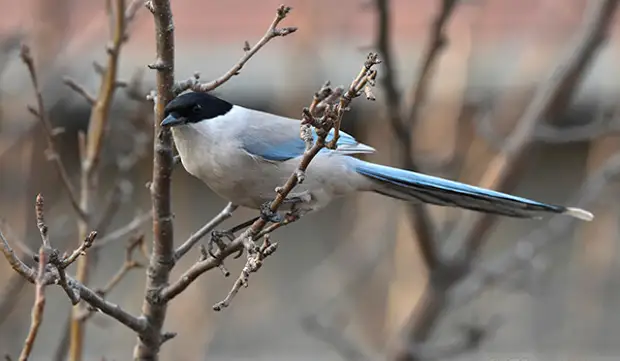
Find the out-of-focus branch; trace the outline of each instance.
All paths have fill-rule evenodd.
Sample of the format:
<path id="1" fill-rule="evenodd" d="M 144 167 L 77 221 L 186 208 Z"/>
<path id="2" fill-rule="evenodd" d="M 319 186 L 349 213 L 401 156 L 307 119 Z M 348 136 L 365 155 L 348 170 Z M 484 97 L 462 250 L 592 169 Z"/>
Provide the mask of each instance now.
<path id="1" fill-rule="evenodd" d="M 96 243 L 92 245 L 91 249 L 98 249 L 116 241 L 123 239 L 132 233 L 136 231 L 146 223 L 152 219 L 152 215 L 151 212 L 147 212 L 134 217 L 130 222 L 125 225 L 118 228 L 112 232 L 101 238 Z"/>
<path id="2" fill-rule="evenodd" d="M 312 160 L 320 150 L 326 146 L 325 138 L 330 130 L 339 123 L 343 113 L 348 108 L 351 101 L 362 93 L 367 85 L 371 85 L 373 79 L 376 74 L 374 66 L 379 63 L 378 56 L 372 52 L 367 58 L 362 68 L 363 76 L 358 75 L 350 86 L 347 92 L 348 96 L 330 97 L 334 91 L 327 82 L 315 95 L 309 108 L 304 108 L 301 126 L 301 138 L 306 141 L 307 147 L 297 168 L 282 187 L 276 189 L 277 194 L 275 198 L 269 205 L 267 213 L 275 214 L 288 195 L 298 183 L 303 182 L 307 168 Z M 260 268 L 265 255 L 254 243 L 258 236 L 267 225 L 267 217 L 259 217 L 252 224 L 225 248 L 220 248 L 215 255 L 199 261 L 192 266 L 175 282 L 164 288 L 159 295 L 158 302 L 165 303 L 175 297 L 188 287 L 192 282 L 205 272 L 220 265 L 225 258 L 243 248 L 247 253 L 247 261 L 242 272 L 225 300 L 215 305 L 213 309 L 220 310 L 227 306 L 241 285 L 247 285 L 249 274 Z M 316 129 L 317 139 L 312 145 L 311 137 L 307 137 L 306 133 L 310 131 L 310 125 Z"/>
<path id="3" fill-rule="evenodd" d="M 94 106 L 96 102 L 96 98 L 87 91 L 83 86 L 78 83 L 73 79 L 69 77 L 65 77 L 63 80 L 64 84 L 65 84 L 72 90 L 84 98 L 90 106 Z"/>
<path id="4" fill-rule="evenodd" d="M 281 21 L 285 19 L 292 8 L 282 5 L 277 9 L 276 16 L 269 27 L 267 31 L 259 41 L 252 47 L 246 42 L 243 49 L 245 53 L 242 57 L 233 67 L 220 77 L 207 83 L 199 84 L 198 81 L 199 77 L 197 73 L 191 78 L 178 84 L 174 93 L 178 94 L 188 89 L 192 89 L 193 91 L 206 92 L 212 91 L 238 74 L 245 64 L 265 45 L 272 39 L 285 36 L 295 32 L 298 28 L 294 27 L 277 28 Z"/>
<path id="5" fill-rule="evenodd" d="M 509 137 L 505 140 L 503 150 L 492 159 L 486 171 L 479 182 L 479 186 L 491 189 L 505 190 L 510 187 L 512 182 L 517 178 L 515 173 L 519 170 L 534 139 L 534 134 L 539 122 L 549 118 L 550 114 L 557 112 L 560 106 L 564 107 L 569 104 L 585 72 L 595 57 L 600 46 L 607 36 L 608 29 L 614 16 L 618 4 L 618 0 L 600 0 L 591 3 L 588 15 L 567 55 L 560 59 L 554 73 L 539 88 Z M 469 259 L 476 255 L 495 219 L 493 215 L 469 212 L 464 217 L 460 225 L 454 232 L 459 239 L 459 243 L 463 244 L 464 258 Z M 464 235 L 462 242 L 459 235 Z"/>
<path id="6" fill-rule="evenodd" d="M 442 48 L 446 45 L 447 41 L 444 28 L 457 4 L 457 0 L 443 0 L 437 16 L 431 27 L 430 40 L 425 51 L 420 68 L 413 86 L 413 100 L 409 110 L 403 109 L 401 96 L 396 85 L 396 70 L 393 64 L 393 56 L 391 47 L 390 16 L 390 0 L 375 0 L 378 26 L 376 44 L 384 60 L 385 72 L 381 80 L 383 86 L 386 93 L 386 110 L 394 133 L 398 139 L 402 166 L 413 171 L 419 171 L 412 155 L 412 147 L 413 129 L 418 118 L 420 109 L 425 101 L 427 92 L 432 78 L 433 68 L 438 61 Z M 426 205 L 422 203 L 408 205 L 413 222 L 412 222 L 423 259 L 428 269 L 432 270 L 442 262 L 438 250 L 434 224 Z"/>
<path id="7" fill-rule="evenodd" d="M 548 120 L 541 120 L 539 121 L 533 134 L 533 141 L 551 144 L 558 144 L 589 141 L 620 132 L 620 109 L 615 109 L 613 114 L 609 114 L 613 107 L 602 103 L 594 113 L 592 121 L 578 125 L 564 126 Z M 497 151 L 501 151 L 504 144 L 505 138 L 495 131 L 492 122 L 492 112 L 487 109 L 482 109 L 479 116 L 475 117 L 474 126 L 478 135 L 483 138 Z"/>
<path id="8" fill-rule="evenodd" d="M 27 66 L 33 87 L 36 94 L 37 105 L 36 109 L 29 106 L 28 109 L 41 123 L 44 129 L 48 143 L 48 147 L 46 151 L 46 155 L 49 160 L 53 161 L 57 172 L 61 179 L 63 186 L 67 193 L 72 206 L 76 213 L 81 219 L 86 220 L 87 216 L 80 206 L 78 197 L 71 182 L 65 166 L 56 149 L 54 140 L 56 132 L 53 128 L 46 111 L 42 95 L 38 81 L 38 77 L 31 52 L 28 46 L 23 45 L 21 51 L 21 58 L 25 65 Z"/>
<path id="9" fill-rule="evenodd" d="M 477 350 L 480 346 L 493 332 L 497 325 L 492 325 L 487 326 L 473 325 L 464 325 L 460 327 L 462 335 L 459 340 L 448 345 L 442 346 L 414 345 L 409 345 L 409 352 L 413 359 L 429 361 L 432 360 L 447 360 Z"/>
<path id="10" fill-rule="evenodd" d="M 108 122 L 110 107 L 116 87 L 118 62 L 121 47 L 125 39 L 126 18 L 125 13 L 125 0 L 115 0 L 114 16 L 115 18 L 111 44 L 106 47 L 107 57 L 105 71 L 100 86 L 99 92 L 91 113 L 87 135 L 87 143 L 86 156 L 83 160 L 85 169 L 90 177 L 98 165 Z"/>
<path id="11" fill-rule="evenodd" d="M 93 104 L 88 125 L 88 129 L 85 136 L 80 137 L 81 177 L 80 207 L 85 214 L 92 218 L 93 208 L 99 182 L 97 180 L 100 161 L 105 137 L 107 132 L 111 106 L 115 92 L 121 83 L 117 80 L 118 67 L 121 48 L 128 37 L 127 31 L 128 24 L 134 17 L 139 8 L 137 0 L 134 0 L 127 8 L 125 0 L 114 0 L 107 9 L 110 21 L 111 38 L 106 47 L 106 60 L 105 65 L 101 70 L 101 80 L 98 92 Z M 71 322 L 69 360 L 78 361 L 82 359 L 84 339 L 84 324 L 76 316 L 79 309 L 74 308 L 72 312 L 73 318 Z M 89 278 L 89 255 L 85 254 L 77 260 L 76 279 L 83 283 L 87 283 Z M 88 230 L 93 225 L 83 220 L 78 223 L 78 232 L 81 239 L 86 239 Z M 77 90 L 74 85 L 72 89 Z M 93 253 L 93 258 L 97 255 Z"/>
<path id="12" fill-rule="evenodd" d="M 457 5 L 459 0 L 441 0 L 441 6 L 439 11 L 431 26 L 428 43 L 422 59 L 422 63 L 413 86 L 412 99 L 411 106 L 405 119 L 406 125 L 410 130 L 417 123 L 420 109 L 425 102 L 430 83 L 433 73 L 433 68 L 439 60 L 439 56 L 448 43 L 447 35 L 445 33 L 445 28 Z"/>
<path id="13" fill-rule="evenodd" d="M 341 331 L 336 329 L 332 326 L 327 326 L 320 323 L 316 315 L 306 316 L 302 321 L 302 326 L 304 330 L 307 333 L 330 346 L 345 360 L 352 361 L 370 361 L 378 358 L 369 355 L 361 350 L 361 346 L 351 341 L 344 336 Z"/>
<path id="14" fill-rule="evenodd" d="M 19 299 L 20 294 L 26 282 L 22 276 L 16 273 L 11 273 L 8 278 L 0 294 L 0 327 L 5 322 L 12 313 L 12 311 L 17 303 Z"/>
<path id="15" fill-rule="evenodd" d="M 571 229 L 575 222 L 574 218 L 562 216 L 555 216 L 544 226 L 531 232 L 516 243 L 515 247 L 499 255 L 484 264 L 476 266 L 471 272 L 451 294 L 451 306 L 458 307 L 465 305 L 489 287 L 506 281 L 520 269 L 530 265 L 534 257 L 554 242 L 565 240 L 565 236 Z M 573 203 L 577 206 L 584 207 L 598 199 L 609 183 L 617 181 L 620 177 L 620 155 L 616 155 L 608 160 L 584 182 L 583 186 Z"/>
<path id="16" fill-rule="evenodd" d="M 35 301 L 32 309 L 31 318 L 31 325 L 23 347 L 19 357 L 19 361 L 27 361 L 31 353 L 38 334 L 39 329 L 42 322 L 45 305 L 45 273 L 47 264 L 49 260 L 49 256 L 50 246 L 44 244 L 39 251 L 38 271 L 35 283 L 36 287 L 35 296 Z"/>
<path id="17" fill-rule="evenodd" d="M 144 239 L 144 235 L 139 234 L 129 239 L 125 252 L 125 258 L 123 263 L 116 273 L 113 275 L 103 287 L 94 291 L 102 297 L 106 297 L 129 273 L 131 271 L 135 269 L 144 268 L 143 264 L 135 259 L 134 254 L 138 249 L 147 260 L 149 257 L 149 253 L 146 248 L 146 244 Z M 92 308 L 86 310 L 78 317 L 81 321 L 85 321 L 94 315 L 97 310 Z"/>

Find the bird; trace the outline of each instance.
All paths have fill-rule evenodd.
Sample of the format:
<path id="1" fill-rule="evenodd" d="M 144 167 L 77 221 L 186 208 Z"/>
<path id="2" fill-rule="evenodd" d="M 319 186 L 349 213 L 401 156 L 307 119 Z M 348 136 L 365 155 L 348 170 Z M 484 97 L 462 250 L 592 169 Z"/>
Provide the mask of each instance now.
<path id="1" fill-rule="evenodd" d="M 164 107 L 164 118 L 160 125 L 170 129 L 182 164 L 186 171 L 202 181 L 218 195 L 235 205 L 261 210 L 261 214 L 273 218 L 273 214 L 265 213 L 266 206 L 277 194 L 276 188 L 282 186 L 297 168 L 305 150 L 305 143 L 300 137 L 300 121 L 294 119 L 236 105 L 210 93 L 189 91 L 174 98 Z M 593 220 L 593 214 L 580 208 L 550 204 L 421 173 L 365 161 L 355 156 L 376 153 L 375 148 L 357 141 L 353 136 L 341 131 L 335 149 L 323 148 L 310 163 L 303 182 L 295 187 L 282 204 L 281 210 L 295 212 L 299 216 L 322 209 L 335 199 L 360 192 L 371 192 L 409 202 L 461 208 L 474 211 L 516 218 L 541 218 L 545 215 L 562 214 L 586 221 Z M 335 131 L 331 129 L 325 140 L 333 139 Z"/>

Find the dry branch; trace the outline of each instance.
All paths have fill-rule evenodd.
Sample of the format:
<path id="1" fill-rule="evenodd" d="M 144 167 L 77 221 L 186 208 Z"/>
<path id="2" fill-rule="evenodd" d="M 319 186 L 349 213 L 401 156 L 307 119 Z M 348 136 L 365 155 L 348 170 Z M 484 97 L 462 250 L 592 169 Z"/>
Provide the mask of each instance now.
<path id="1" fill-rule="evenodd" d="M 526 236 L 516 242 L 515 247 L 495 257 L 491 260 L 475 267 L 452 293 L 450 297 L 453 307 L 461 307 L 469 302 L 491 286 L 505 282 L 514 274 L 525 267 L 530 266 L 535 256 L 555 242 L 564 241 L 567 234 L 572 228 L 576 220 L 570 217 L 556 216 L 545 225 L 531 232 Z M 598 199 L 610 183 L 617 181 L 620 176 L 620 155 L 615 155 L 608 160 L 586 180 L 574 200 L 575 206 L 586 207 Z"/>
<path id="2" fill-rule="evenodd" d="M 38 77 L 29 46 L 23 45 L 21 51 L 21 58 L 28 69 L 32 85 L 36 94 L 37 105 L 36 109 L 29 106 L 28 109 L 41 123 L 44 129 L 48 144 L 46 155 L 47 159 L 54 162 L 56 170 L 60 177 L 64 188 L 67 193 L 72 206 L 76 213 L 81 219 L 86 220 L 87 216 L 83 211 L 79 203 L 79 199 L 75 191 L 65 166 L 56 149 L 55 142 L 55 133 L 46 111 L 42 95 L 38 81 Z"/>
<path id="3" fill-rule="evenodd" d="M 174 257 L 173 226 L 171 208 L 171 190 L 170 184 L 173 168 L 173 142 L 170 130 L 159 126 L 164 118 L 164 109 L 167 103 L 174 98 L 174 25 L 169 0 L 153 0 L 146 3 L 147 8 L 152 12 L 155 24 L 155 34 L 157 53 L 156 61 L 149 67 L 156 70 L 157 95 L 155 100 L 153 177 L 151 187 L 153 223 L 153 245 L 148 269 L 145 296 L 142 307 L 142 317 L 145 321 L 147 328 L 139 335 L 134 351 L 134 360 L 156 360 L 162 342 L 161 333 L 166 313 L 166 304 L 153 302 L 153 295 L 157 293 L 168 284 L 169 276 L 175 261 Z"/>
<path id="4" fill-rule="evenodd" d="M 231 217 L 233 212 L 239 207 L 229 202 L 220 213 L 188 238 L 183 244 L 176 249 L 175 254 L 175 260 L 178 260 L 184 256 L 197 242 L 216 228 L 220 224 L 227 219 Z"/>
<path id="5" fill-rule="evenodd" d="M 30 328 L 23 347 L 19 357 L 19 361 L 27 361 L 31 353 L 38 334 L 39 329 L 42 322 L 45 305 L 45 272 L 50 256 L 49 252 L 50 250 L 49 245 L 44 244 L 39 251 L 38 271 L 35 283 L 36 287 L 35 296 L 35 300 L 32 311 Z"/>
<path id="6" fill-rule="evenodd" d="M 145 326 L 144 321 L 130 314 L 117 305 L 107 301 L 94 291 L 72 277 L 65 275 L 65 281 L 61 280 L 62 266 L 67 259 L 59 256 L 61 253 L 50 245 L 50 249 L 46 252 L 48 264 L 54 267 L 47 269 L 44 275 L 45 285 L 58 284 L 65 282 L 68 288 L 77 293 L 77 297 L 87 302 L 90 307 L 97 309 L 120 322 L 136 332 L 140 332 L 144 330 Z M 25 263 L 16 255 L 0 229 L 0 249 L 7 260 L 15 272 L 19 274 L 31 283 L 36 284 L 37 278 L 40 274 Z M 37 222 L 43 239 L 48 241 L 47 228 L 45 224 L 43 214 L 43 197 L 37 196 Z"/>
<path id="7" fill-rule="evenodd" d="M 390 40 L 390 0 L 376 0 L 376 7 L 378 19 L 377 46 L 385 62 L 385 71 L 381 81 L 386 93 L 386 108 L 393 132 L 399 143 L 401 162 L 404 168 L 414 171 L 419 171 L 412 155 L 413 130 L 419 116 L 419 112 L 425 101 L 432 77 L 432 71 L 438 61 L 442 49 L 448 44 L 444 29 L 457 3 L 457 0 L 442 0 L 442 4 L 438 14 L 431 28 L 430 37 L 416 80 L 413 84 L 413 100 L 409 110 L 404 109 L 402 100 L 396 84 L 396 70 L 393 64 L 393 57 Z M 429 213 L 427 205 L 420 203 L 408 205 L 412 220 L 412 224 L 415 229 L 417 242 L 420 248 L 424 262 L 429 270 L 436 268 L 441 262 L 433 221 Z"/>
<path id="8" fill-rule="evenodd" d="M 108 125 L 111 106 L 115 92 L 121 84 L 117 79 L 120 53 L 121 48 L 128 38 L 127 29 L 129 22 L 133 20 L 139 8 L 139 2 L 135 0 L 127 7 L 125 0 L 116 0 L 109 2 L 108 12 L 110 23 L 111 38 L 106 47 L 106 59 L 105 66 L 101 67 L 101 80 L 98 92 L 91 110 L 86 136 L 80 136 L 81 179 L 80 209 L 91 219 L 94 211 L 93 207 L 98 187 L 98 171 L 105 138 L 108 131 Z M 78 361 L 82 359 L 84 339 L 84 323 L 78 319 L 77 307 L 73 312 L 73 317 L 70 330 L 70 341 L 69 360 Z M 83 283 L 87 283 L 89 278 L 89 258 L 87 254 L 77 260 L 76 279 Z M 78 231 L 80 239 L 86 239 L 88 230 L 92 226 L 90 220 L 78 221 Z M 91 256 L 96 257 L 95 252 Z"/>
<path id="9" fill-rule="evenodd" d="M 251 49 L 246 41 L 243 49 L 245 53 L 242 57 L 233 67 L 220 77 L 210 82 L 201 84 L 198 82 L 199 78 L 198 72 L 191 78 L 177 84 L 175 88 L 175 94 L 179 94 L 188 89 L 199 92 L 208 92 L 217 88 L 239 73 L 245 64 L 265 45 L 272 39 L 285 36 L 295 32 L 298 28 L 294 27 L 277 28 L 281 21 L 285 19 L 288 14 L 291 10 L 291 7 L 281 5 L 276 12 L 276 16 L 269 27 L 267 31 L 264 35 Z"/>

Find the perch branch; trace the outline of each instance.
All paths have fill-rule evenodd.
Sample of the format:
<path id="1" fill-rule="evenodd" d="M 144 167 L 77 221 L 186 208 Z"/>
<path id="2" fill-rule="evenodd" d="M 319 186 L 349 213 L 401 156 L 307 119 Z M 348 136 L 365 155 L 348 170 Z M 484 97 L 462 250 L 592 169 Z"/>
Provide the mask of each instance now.
<path id="1" fill-rule="evenodd" d="M 232 213 L 239 207 L 231 203 L 228 203 L 223 210 L 219 212 L 217 216 L 212 219 L 197 231 L 188 238 L 183 244 L 176 249 L 174 257 L 177 261 L 185 255 L 197 242 L 216 228 L 220 224 L 224 221 L 232 216 Z"/>
<path id="2" fill-rule="evenodd" d="M 151 192 L 153 223 L 153 234 L 152 249 L 148 269 L 141 318 L 145 320 L 147 326 L 144 331 L 140 333 L 134 351 L 134 360 L 156 360 L 162 343 L 162 329 L 167 309 L 166 304 L 153 302 L 153 295 L 157 293 L 168 284 L 170 273 L 175 263 L 174 254 L 173 219 L 171 208 L 171 179 L 173 168 L 173 142 L 171 133 L 169 129 L 161 127 L 160 123 L 164 120 L 165 107 L 174 97 L 174 24 L 169 0 L 151 0 L 145 4 L 153 15 L 155 26 L 155 34 L 157 59 L 149 67 L 156 70 L 157 93 L 154 108 L 154 141 L 153 176 L 150 188 Z"/>
<path id="3" fill-rule="evenodd" d="M 45 305 L 45 273 L 47 264 L 49 260 L 49 245 L 44 244 L 39 251 L 38 271 L 35 283 L 36 287 L 35 296 L 35 300 L 31 314 L 31 325 L 23 347 L 19 357 L 19 361 L 27 361 L 33 348 L 40 326 L 42 322 Z"/>

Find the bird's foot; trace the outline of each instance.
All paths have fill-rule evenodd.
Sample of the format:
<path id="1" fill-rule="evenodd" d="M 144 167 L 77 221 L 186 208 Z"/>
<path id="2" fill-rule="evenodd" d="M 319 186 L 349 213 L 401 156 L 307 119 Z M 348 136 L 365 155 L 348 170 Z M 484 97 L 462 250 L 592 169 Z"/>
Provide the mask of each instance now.
<path id="1" fill-rule="evenodd" d="M 260 206 L 260 218 L 268 222 L 277 223 L 284 221 L 284 217 L 277 212 L 272 211 L 271 208 L 271 202 L 269 201 L 264 203 Z"/>
<path id="2" fill-rule="evenodd" d="M 220 231 L 216 230 L 211 233 L 211 237 L 208 243 L 208 252 L 212 257 L 216 257 L 213 251 L 213 246 L 216 245 L 220 251 L 223 251 L 236 237 L 235 233 L 244 229 L 251 225 L 259 217 L 256 217 L 247 221 L 237 225 L 227 230 Z M 240 257 L 243 252 L 242 248 L 234 257 L 235 259 Z"/>

